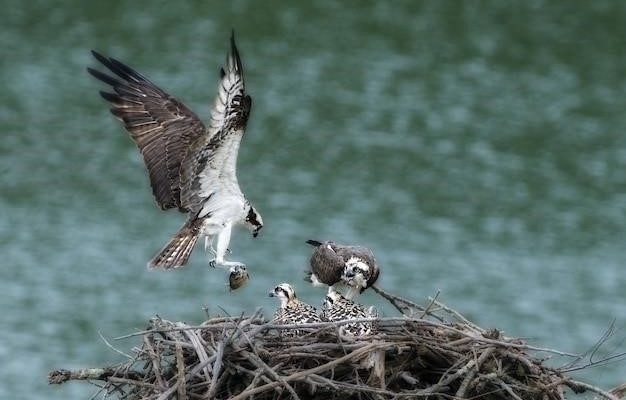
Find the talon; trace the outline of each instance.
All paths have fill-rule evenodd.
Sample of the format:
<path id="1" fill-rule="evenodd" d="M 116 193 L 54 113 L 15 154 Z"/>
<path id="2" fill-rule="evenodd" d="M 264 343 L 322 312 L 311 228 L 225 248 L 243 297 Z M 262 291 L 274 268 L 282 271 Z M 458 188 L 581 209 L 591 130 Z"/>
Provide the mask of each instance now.
<path id="1" fill-rule="evenodd" d="M 210 260 L 208 265 L 210 266 L 208 267 L 215 268 L 216 268 L 216 261 L 214 260 Z"/>
<path id="2" fill-rule="evenodd" d="M 232 254 L 232 250 L 229 248 L 227 248 L 226 251 L 228 254 Z"/>

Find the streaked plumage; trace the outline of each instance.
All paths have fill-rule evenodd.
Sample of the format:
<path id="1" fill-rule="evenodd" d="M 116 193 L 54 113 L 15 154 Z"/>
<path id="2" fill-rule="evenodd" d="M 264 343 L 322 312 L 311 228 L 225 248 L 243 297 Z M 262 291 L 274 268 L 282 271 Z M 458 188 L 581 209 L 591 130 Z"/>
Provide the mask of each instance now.
<path id="1" fill-rule="evenodd" d="M 376 310 L 371 306 L 368 310 L 362 305 L 346 298 L 330 286 L 328 292 L 324 300 L 322 310 L 322 318 L 332 322 L 352 319 L 375 318 L 378 316 Z M 339 334 L 351 336 L 362 336 L 374 333 L 375 329 L 373 322 L 357 322 L 339 326 Z"/>
<path id="2" fill-rule="evenodd" d="M 315 307 L 303 302 L 298 299 L 292 286 L 287 283 L 281 283 L 274 288 L 269 292 L 269 296 L 276 297 L 280 300 L 280 304 L 274 315 L 273 322 L 280 324 L 297 324 L 318 322 L 322 321 Z M 282 334 L 288 336 L 300 335 L 305 332 L 295 329 L 293 330 L 283 330 Z"/>
<path id="3" fill-rule="evenodd" d="M 114 92 L 100 92 L 103 98 L 112 104 L 111 112 L 122 122 L 140 151 L 149 174 L 153 194 L 158 205 L 163 209 L 177 208 L 188 215 L 188 219 L 175 235 L 148 264 L 152 268 L 174 268 L 182 266 L 186 263 L 198 239 L 203 236 L 207 239 L 205 244 L 215 255 L 214 264 L 233 267 L 241 264 L 224 260 L 233 225 L 244 224 L 256 235 L 263 225 L 260 216 L 245 197 L 239 187 L 236 174 L 236 165 L 239 146 L 245 130 L 251 107 L 251 98 L 245 92 L 243 68 L 233 35 L 231 39 L 231 49 L 221 75 L 217 96 L 214 102 L 209 126 L 205 127 L 196 114 L 142 75 L 119 61 L 104 56 L 94 51 L 93 56 L 114 75 L 110 76 L 94 69 L 88 68 L 89 73 L 101 81 L 111 86 Z M 217 245 L 215 249 L 210 245 L 217 236 Z"/>
<path id="4" fill-rule="evenodd" d="M 313 240 L 309 240 L 306 242 L 316 248 L 310 258 L 310 279 L 314 285 L 323 285 L 334 286 L 338 284 L 345 284 L 349 289 L 345 296 L 350 299 L 375 283 L 379 275 L 379 268 L 370 249 L 360 246 L 341 245 L 330 241 L 321 242 Z"/>

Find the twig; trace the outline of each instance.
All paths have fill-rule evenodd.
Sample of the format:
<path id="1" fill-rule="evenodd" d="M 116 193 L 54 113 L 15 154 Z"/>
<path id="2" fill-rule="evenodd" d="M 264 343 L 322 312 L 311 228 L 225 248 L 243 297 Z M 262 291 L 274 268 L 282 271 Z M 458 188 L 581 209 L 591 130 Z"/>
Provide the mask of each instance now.
<path id="1" fill-rule="evenodd" d="M 48 375 L 49 384 L 60 384 L 70 380 L 96 380 L 105 381 L 110 377 L 116 374 L 121 366 L 122 365 L 117 365 L 117 366 L 105 368 L 89 368 L 74 370 L 59 369 L 51 371 Z M 137 380 L 143 379 L 143 375 L 133 371 L 131 371 L 126 374 L 129 378 Z"/>
<path id="2" fill-rule="evenodd" d="M 178 381 L 178 400 L 187 400 L 187 393 L 185 375 L 185 367 L 183 351 L 181 346 L 177 343 L 175 347 L 176 355 L 176 360 L 178 376 L 177 383 Z"/>
<path id="3" fill-rule="evenodd" d="M 272 368 L 267 365 L 257 354 L 246 352 L 249 359 L 256 365 L 261 368 L 271 377 L 282 384 L 290 393 L 293 399 L 301 400 L 300 398 L 290 384 Z"/>
<path id="4" fill-rule="evenodd" d="M 198 356 L 198 358 L 201 362 L 206 363 L 205 367 L 203 369 L 206 379 L 209 380 L 211 379 L 210 373 L 208 367 L 208 361 L 209 357 L 206 352 L 205 348 L 202 344 L 199 335 L 193 330 L 185 330 L 184 333 L 188 338 L 194 347 L 195 352 Z"/>
<path id="5" fill-rule="evenodd" d="M 217 349 L 215 353 L 215 360 L 213 364 L 212 371 L 212 377 L 210 383 L 209 389 L 206 396 L 208 398 L 213 398 L 217 390 L 217 381 L 221 371 L 222 365 L 222 360 L 224 353 L 225 341 L 221 341 L 218 345 Z"/>
<path id="6" fill-rule="evenodd" d="M 392 294 L 384 290 L 376 285 L 372 285 L 372 289 L 377 293 L 387 300 L 402 314 L 405 314 L 409 310 L 409 314 L 413 314 L 412 309 L 423 312 L 427 310 L 422 306 L 409 300 L 400 297 Z M 428 312 L 427 314 L 432 317 L 444 323 L 444 319 L 432 313 Z"/>
<path id="7" fill-rule="evenodd" d="M 440 294 L 440 290 L 438 289 L 435 295 L 435 296 L 430 299 L 430 303 L 428 305 L 424 310 L 422 314 L 419 318 L 421 319 L 425 317 L 428 313 L 429 314 L 431 308 L 435 303 Z"/>
<path id="8" fill-rule="evenodd" d="M 485 350 L 477 360 L 473 359 L 467 362 L 464 366 L 460 368 L 454 373 L 449 375 L 437 383 L 422 391 L 424 393 L 434 393 L 440 390 L 467 373 L 474 368 L 478 368 L 485 360 L 494 350 L 493 348 L 488 348 L 490 349 Z"/>
<path id="9" fill-rule="evenodd" d="M 261 358 L 256 351 L 255 347 L 246 333 L 242 331 L 243 338 L 245 338 L 253 352 L 254 353 L 244 352 L 253 363 L 267 372 L 270 376 L 276 380 L 280 381 L 283 385 L 290 393 L 294 399 L 301 400 L 297 394 L 290 384 L 273 369 L 268 366 Z"/>
<path id="10" fill-rule="evenodd" d="M 624 397 L 626 394 L 626 383 L 623 384 L 618 386 L 610 390 L 609 393 L 610 393 L 620 399 Z"/>
<path id="11" fill-rule="evenodd" d="M 337 365 L 352 359 L 358 358 L 369 351 L 374 349 L 377 345 L 373 344 L 352 352 L 347 355 L 327 363 L 320 366 L 293 374 L 284 378 L 284 380 L 288 382 L 294 380 L 300 379 L 309 375 L 325 371 Z M 269 389 L 273 388 L 282 384 L 282 382 L 276 381 L 253 389 L 242 393 L 230 399 L 232 400 L 238 400 L 243 399 L 253 394 L 260 393 Z"/>
<path id="12" fill-rule="evenodd" d="M 439 307 L 445 311 L 452 315 L 460 321 L 473 329 L 484 334 L 485 330 L 476 325 L 470 321 L 457 311 L 453 309 L 450 308 L 444 304 L 440 302 L 433 298 L 433 302 Z"/>
<path id="13" fill-rule="evenodd" d="M 518 396 L 509 385 L 500 379 L 496 379 L 497 384 L 502 388 L 515 400 L 524 400 Z"/>
<path id="14" fill-rule="evenodd" d="M 599 388 L 589 384 L 568 378 L 563 383 L 572 389 L 575 393 L 579 393 L 587 391 L 591 391 L 595 393 L 608 400 L 618 400 L 620 399 L 616 396 Z"/>
<path id="15" fill-rule="evenodd" d="M 144 347 L 147 349 L 150 360 L 155 373 L 155 378 L 158 385 L 161 389 L 167 388 L 163 380 L 161 372 L 160 363 L 151 341 L 151 337 L 148 335 L 143 336 Z"/>
<path id="16" fill-rule="evenodd" d="M 100 331 L 96 331 L 101 339 L 105 344 L 108 347 L 117 353 L 129 359 L 130 360 L 134 360 L 134 357 L 133 357 L 126 353 L 118 349 L 110 344 Z"/>
<path id="17" fill-rule="evenodd" d="M 130 379 L 113 376 L 112 376 L 107 379 L 108 382 L 121 383 L 129 385 L 131 385 L 149 388 L 153 390 L 157 390 L 156 386 L 153 384 L 139 380 Z"/>

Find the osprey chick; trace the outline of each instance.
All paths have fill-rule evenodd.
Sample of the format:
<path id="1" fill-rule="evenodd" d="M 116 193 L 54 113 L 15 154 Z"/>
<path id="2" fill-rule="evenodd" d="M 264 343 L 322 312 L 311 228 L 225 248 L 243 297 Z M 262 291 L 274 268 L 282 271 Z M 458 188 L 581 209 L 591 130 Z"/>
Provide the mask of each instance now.
<path id="1" fill-rule="evenodd" d="M 374 308 L 367 309 L 362 305 L 348 299 L 332 288 L 334 287 L 329 287 L 328 292 L 323 303 L 322 312 L 322 318 L 331 321 L 337 321 L 354 319 L 373 318 L 378 317 Z M 340 326 L 339 331 L 341 335 L 356 336 L 362 336 L 371 334 L 374 330 L 372 322 L 357 322 L 343 325 Z"/>
<path id="2" fill-rule="evenodd" d="M 147 265 L 151 268 L 176 268 L 185 265 L 198 239 L 205 237 L 205 247 L 210 249 L 214 257 L 210 262 L 211 267 L 218 265 L 234 269 L 244 264 L 223 260 L 229 245 L 232 227 L 241 224 L 247 226 L 255 238 L 263 226 L 262 218 L 242 193 L 236 175 L 237 155 L 251 109 L 251 99 L 245 91 L 242 63 L 232 34 L 230 42 L 231 48 L 221 73 L 217 96 L 214 102 L 208 127 L 185 105 L 161 89 L 145 77 L 121 62 L 92 51 L 93 56 L 114 75 L 108 75 L 88 67 L 88 72 L 96 78 L 112 87 L 113 92 L 100 92 L 101 96 L 112 104 L 111 112 L 122 122 L 141 153 L 148 172 L 154 197 L 161 209 L 177 208 L 188 215 L 187 221 Z M 218 238 L 216 247 L 211 246 L 214 238 Z"/>
<path id="3" fill-rule="evenodd" d="M 273 288 L 269 293 L 269 297 L 277 297 L 280 302 L 279 307 L 275 313 L 273 321 L 279 324 L 298 324 L 320 322 L 322 321 L 314 307 L 299 300 L 296 295 L 294 290 L 290 284 L 286 283 L 282 283 Z M 281 333 L 288 336 L 297 336 L 304 333 L 300 330 L 286 330 Z"/>
<path id="4" fill-rule="evenodd" d="M 333 286 L 340 284 L 346 285 L 349 289 L 345 296 L 350 300 L 377 281 L 380 270 L 370 249 L 359 246 L 341 245 L 330 241 L 320 242 L 313 239 L 306 242 L 316 248 L 310 258 L 310 279 L 314 286 L 328 285 Z"/>

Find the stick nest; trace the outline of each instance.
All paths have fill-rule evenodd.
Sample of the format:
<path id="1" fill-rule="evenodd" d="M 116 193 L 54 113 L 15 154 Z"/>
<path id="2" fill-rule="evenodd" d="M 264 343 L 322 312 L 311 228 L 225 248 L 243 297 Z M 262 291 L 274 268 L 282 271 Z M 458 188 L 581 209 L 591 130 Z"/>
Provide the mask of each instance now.
<path id="1" fill-rule="evenodd" d="M 300 331 L 306 326 L 306 334 L 294 338 L 284 333 L 295 326 L 271 324 L 257 311 L 254 315 L 238 317 L 213 317 L 198 326 L 170 322 L 159 318 L 152 319 L 146 331 L 126 336 L 142 339 L 128 362 L 110 367 L 75 370 L 56 370 L 49 373 L 49 383 L 60 383 L 70 380 L 90 380 L 99 386 L 102 397 L 113 396 L 122 399 L 258 399 L 394 399 L 399 398 L 468 399 L 563 400 L 566 386 L 575 392 L 594 391 L 599 397 L 616 400 L 617 395 L 569 378 L 562 369 L 547 366 L 537 354 L 548 353 L 569 356 L 557 351 L 535 348 L 518 339 L 504 337 L 498 330 L 485 330 L 473 324 L 459 314 L 433 299 L 426 308 L 376 289 L 402 313 L 402 317 L 377 319 L 378 330 L 375 335 L 358 339 L 340 336 L 338 328 L 343 322 L 298 325 Z"/>

